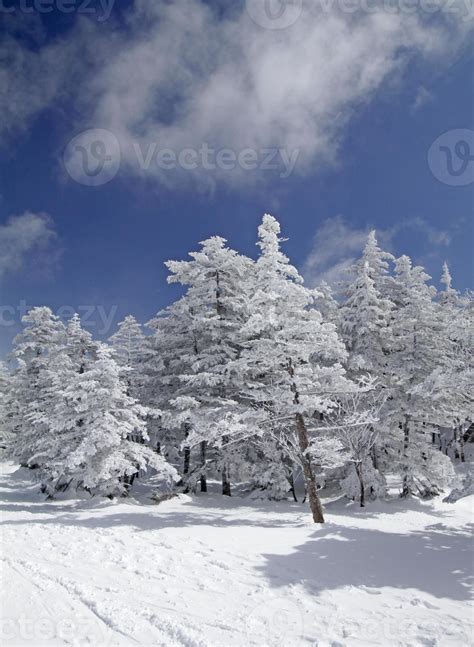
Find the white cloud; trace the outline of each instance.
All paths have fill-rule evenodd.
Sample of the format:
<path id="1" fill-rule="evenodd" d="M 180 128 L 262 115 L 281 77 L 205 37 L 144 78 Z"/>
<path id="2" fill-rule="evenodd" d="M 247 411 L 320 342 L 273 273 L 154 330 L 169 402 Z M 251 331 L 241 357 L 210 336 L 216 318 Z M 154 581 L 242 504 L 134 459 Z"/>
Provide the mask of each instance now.
<path id="1" fill-rule="evenodd" d="M 433 94 L 422 85 L 418 88 L 412 107 L 412 113 L 417 111 L 433 100 Z"/>
<path id="2" fill-rule="evenodd" d="M 8 274 L 20 271 L 26 264 L 30 264 L 32 260 L 37 261 L 39 256 L 45 256 L 51 259 L 55 256 L 50 254 L 50 244 L 56 238 L 51 219 L 45 214 L 38 214 L 26 211 L 23 215 L 9 217 L 5 225 L 0 225 L 0 281 Z"/>
<path id="3" fill-rule="evenodd" d="M 137 0 L 129 13 L 126 29 L 116 29 L 113 20 L 97 25 L 81 19 L 68 37 L 43 47 L 27 50 L 24 45 L 8 43 L 11 66 L 3 71 L 4 82 L 10 82 L 13 90 L 6 104 L 5 130 L 26 126 L 35 114 L 66 96 L 73 96 L 75 113 L 81 115 L 74 125 L 74 135 L 81 128 L 109 128 L 119 139 L 122 151 L 122 171 L 170 184 L 192 177 L 211 189 L 217 180 L 232 184 L 261 180 L 270 174 L 245 170 L 205 169 L 201 163 L 194 169 L 165 171 L 152 161 L 147 171 L 140 169 L 136 149 L 145 154 L 151 147 L 201 150 L 204 143 L 214 150 L 229 148 L 237 153 L 246 147 L 257 151 L 261 164 L 264 148 L 280 148 L 290 155 L 298 150 L 297 173 L 335 162 L 346 126 L 352 115 L 372 98 L 387 79 L 398 75 L 413 58 L 423 58 L 437 65 L 447 65 L 464 41 L 468 24 L 450 14 L 371 12 L 344 13 L 331 3 L 304 2 L 303 13 L 290 27 L 280 30 L 263 29 L 253 22 L 243 5 L 214 8 L 200 0 L 172 3 L 162 0 Z"/>
<path id="4" fill-rule="evenodd" d="M 324 280 L 335 288 L 340 281 L 347 280 L 350 269 L 361 253 L 366 242 L 369 229 L 358 229 L 353 227 L 340 215 L 323 222 L 316 232 L 311 250 L 304 263 L 302 273 L 307 283 L 313 286 Z"/>

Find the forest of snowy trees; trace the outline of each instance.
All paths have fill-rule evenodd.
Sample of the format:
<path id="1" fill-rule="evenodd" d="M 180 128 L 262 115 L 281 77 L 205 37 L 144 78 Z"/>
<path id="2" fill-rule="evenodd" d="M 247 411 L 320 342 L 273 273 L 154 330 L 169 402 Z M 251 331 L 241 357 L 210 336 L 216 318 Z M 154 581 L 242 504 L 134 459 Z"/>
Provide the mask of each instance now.
<path id="1" fill-rule="evenodd" d="M 258 231 L 259 256 L 256 261 L 229 248 L 223 238 L 215 236 L 201 243 L 189 260 L 168 262 L 169 282 L 183 286 L 183 296 L 147 323 L 147 333 L 133 316 L 127 316 L 107 343 L 92 339 L 76 315 L 65 324 L 46 307 L 33 308 L 24 318 L 7 365 L 0 367 L 0 441 L 8 457 L 34 472 L 47 498 L 66 491 L 111 496 L 127 495 L 135 480 L 150 473 L 162 481 L 162 491 L 207 492 L 208 481 L 220 480 L 223 495 L 231 495 L 235 485 L 255 496 L 278 499 L 307 497 L 315 523 L 325 521 L 318 491 L 329 486 L 364 505 L 368 500 L 386 496 L 388 478 L 398 482 L 401 496 L 434 496 L 455 485 L 453 464 L 465 461 L 465 444 L 473 417 L 473 297 L 454 290 L 447 264 L 442 273 L 443 291 L 436 291 L 423 268 L 414 265 L 406 255 L 396 259 L 378 246 L 375 232 L 370 233 L 362 256 L 352 270 L 351 281 L 334 295 L 327 283 L 310 290 L 281 250 L 280 224 L 266 214 Z"/>

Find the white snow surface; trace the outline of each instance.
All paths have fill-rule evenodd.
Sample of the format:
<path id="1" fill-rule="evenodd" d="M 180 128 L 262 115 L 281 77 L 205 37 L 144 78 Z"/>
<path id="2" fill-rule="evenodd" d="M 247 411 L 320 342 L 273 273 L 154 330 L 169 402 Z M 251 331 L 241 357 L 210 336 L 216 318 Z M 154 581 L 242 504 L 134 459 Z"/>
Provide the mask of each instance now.
<path id="1" fill-rule="evenodd" d="M 468 582 L 472 573 L 472 496 L 449 505 L 439 498 L 427 502 L 393 500 L 371 504 L 363 510 L 344 500 L 326 501 L 327 524 L 318 527 L 312 524 L 307 508 L 300 503 L 270 503 L 216 495 L 182 496 L 157 505 L 152 503 L 144 489 L 139 498 L 115 501 L 81 499 L 44 502 L 28 471 L 5 463 L 0 484 L 2 519 L 2 645 L 156 645 L 196 647 L 237 645 L 392 646 L 462 646 L 472 644 L 473 617 Z"/>

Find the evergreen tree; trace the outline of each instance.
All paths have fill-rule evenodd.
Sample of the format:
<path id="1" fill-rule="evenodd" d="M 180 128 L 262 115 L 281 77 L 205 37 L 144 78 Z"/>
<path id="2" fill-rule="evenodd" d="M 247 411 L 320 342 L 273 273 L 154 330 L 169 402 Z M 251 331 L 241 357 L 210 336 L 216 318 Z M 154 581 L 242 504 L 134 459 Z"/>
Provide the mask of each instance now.
<path id="1" fill-rule="evenodd" d="M 7 449 L 10 445 L 13 439 L 13 435 L 11 432 L 10 418 L 12 407 L 11 403 L 12 393 L 12 379 L 5 363 L 0 361 L 0 449 Z"/>
<path id="2" fill-rule="evenodd" d="M 54 376 L 55 360 L 65 343 L 65 327 L 49 308 L 41 307 L 30 310 L 22 319 L 24 329 L 15 339 L 12 355 L 16 368 L 13 376 L 12 393 L 11 429 L 14 434 L 15 441 L 11 449 L 13 457 L 23 465 L 30 467 L 39 466 L 41 459 L 37 452 L 44 436 L 50 433 L 51 387 Z"/>
<path id="3" fill-rule="evenodd" d="M 145 409 L 126 393 L 126 387 L 120 379 L 120 368 L 113 358 L 111 350 L 103 344 L 96 343 L 95 361 L 87 364 L 81 372 L 76 371 L 70 358 L 63 362 L 62 374 L 55 380 L 54 387 L 56 401 L 51 414 L 51 427 L 56 443 L 50 443 L 42 463 L 41 475 L 44 489 L 51 494 L 66 487 L 82 488 L 94 494 L 113 496 L 126 494 L 132 477 L 152 467 L 167 481 L 174 479 L 175 471 L 165 460 L 143 444 L 135 442 L 130 438 L 140 436 L 146 441 Z"/>
<path id="4" fill-rule="evenodd" d="M 115 353 L 115 358 L 119 365 L 125 369 L 125 373 L 124 378 L 128 386 L 128 394 L 140 400 L 142 396 L 144 375 L 144 364 L 146 360 L 147 350 L 146 338 L 143 332 L 142 327 L 133 316 L 129 315 L 122 321 L 118 325 L 118 329 L 115 334 L 110 337 L 109 342 L 113 348 Z"/>
<path id="5" fill-rule="evenodd" d="M 323 322 L 321 315 L 314 307 L 314 292 L 305 288 L 301 276 L 280 249 L 280 225 L 271 215 L 265 215 L 259 230 L 259 245 L 261 252 L 253 273 L 254 286 L 249 304 L 249 317 L 243 328 L 245 347 L 237 363 L 240 372 L 247 377 L 241 392 L 242 401 L 247 403 L 249 413 L 244 417 L 244 426 L 253 426 L 264 439 L 268 435 L 277 440 L 286 451 L 289 459 L 295 461 L 302 469 L 314 522 L 324 522 L 322 507 L 317 492 L 317 477 L 314 466 L 331 462 L 339 446 L 337 441 L 311 433 L 311 425 L 315 418 L 330 411 L 334 402 L 334 392 L 348 387 L 341 364 L 345 357 L 344 348 L 333 324 Z"/>
<path id="6" fill-rule="evenodd" d="M 221 474 L 223 494 L 230 495 L 230 471 L 238 459 L 238 452 L 226 442 L 227 432 L 241 406 L 235 397 L 238 391 L 240 376 L 230 368 L 241 352 L 240 332 L 247 315 L 247 280 L 252 268 L 252 261 L 225 246 L 226 241 L 218 236 L 202 242 L 200 251 L 191 253 L 192 261 L 171 261 L 166 264 L 171 273 L 168 282 L 187 286 L 186 295 L 150 324 L 157 332 L 155 342 L 158 346 L 166 379 L 172 387 L 173 393 L 163 417 L 165 424 L 180 424 L 184 438 L 185 455 L 184 474 L 186 480 L 200 476 L 203 485 L 204 468 L 207 462 L 206 453 L 209 443 L 218 449 L 213 458 L 214 465 Z M 190 447 L 199 444 L 200 458 L 197 470 L 191 470 L 189 464 Z"/>
<path id="7" fill-rule="evenodd" d="M 433 400 L 425 394 L 425 382 L 435 370 L 445 367 L 450 353 L 451 341 L 445 337 L 442 322 L 434 298 L 436 290 L 427 284 L 430 278 L 421 267 L 413 267 L 410 259 L 406 255 L 396 260 L 396 274 L 394 286 L 394 300 L 396 308 L 392 326 L 393 340 L 390 356 L 391 372 L 391 394 L 390 409 L 394 438 L 401 442 L 400 461 L 403 478 L 402 496 L 417 492 L 423 495 L 438 493 L 452 478 L 452 466 L 430 446 L 429 437 L 433 413 Z"/>

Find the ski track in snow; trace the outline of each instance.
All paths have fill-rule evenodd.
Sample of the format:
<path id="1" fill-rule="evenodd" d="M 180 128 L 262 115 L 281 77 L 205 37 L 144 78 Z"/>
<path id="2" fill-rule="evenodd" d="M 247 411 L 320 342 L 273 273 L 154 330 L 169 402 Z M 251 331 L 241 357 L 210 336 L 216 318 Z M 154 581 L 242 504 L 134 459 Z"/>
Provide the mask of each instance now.
<path id="1" fill-rule="evenodd" d="M 274 645 L 333 647 L 378 645 L 447 647 L 472 644 L 472 609 L 469 598 L 469 579 L 472 574 L 471 527 L 473 497 L 451 504 L 418 501 L 375 503 L 362 510 L 342 500 L 327 504 L 327 524 L 315 528 L 302 504 L 268 504 L 214 496 L 180 497 L 155 506 L 130 500 L 118 502 L 77 500 L 44 502 L 25 471 L 4 464 L 0 486 L 2 517 L 2 570 L 4 597 L 2 604 L 2 644 L 9 645 L 161 645 L 183 647 Z"/>

